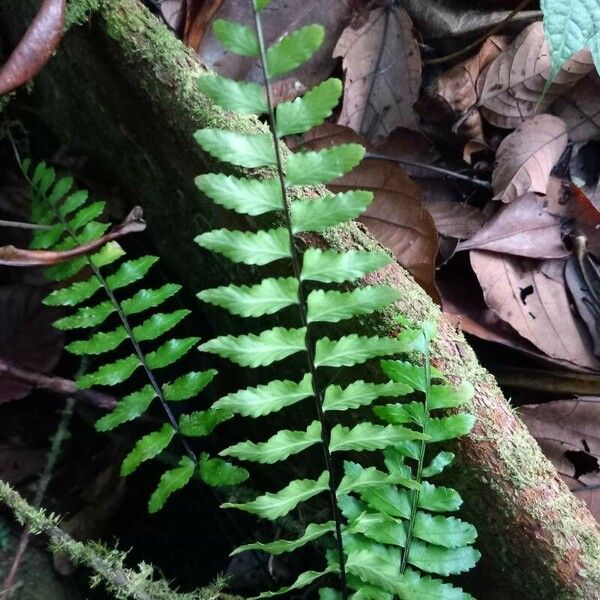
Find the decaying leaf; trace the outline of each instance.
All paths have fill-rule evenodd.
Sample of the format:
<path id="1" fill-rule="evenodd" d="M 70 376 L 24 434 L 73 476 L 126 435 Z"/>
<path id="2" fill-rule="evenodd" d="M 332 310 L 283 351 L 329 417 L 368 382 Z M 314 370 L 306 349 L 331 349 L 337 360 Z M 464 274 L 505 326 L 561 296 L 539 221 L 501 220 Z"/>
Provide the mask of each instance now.
<path id="1" fill-rule="evenodd" d="M 580 316 L 587 326 L 596 356 L 600 356 L 600 265 L 595 257 L 584 250 L 580 240 L 576 240 L 579 246 L 565 267 L 565 280 Z"/>
<path id="2" fill-rule="evenodd" d="M 553 109 L 554 113 L 565 121 L 571 141 L 577 142 L 600 139 L 600 107 L 598 101 L 600 97 L 600 78 L 595 71 L 582 80 L 564 95 L 558 99 Z"/>
<path id="3" fill-rule="evenodd" d="M 511 45 L 494 60 L 478 79 L 477 86 L 481 113 L 491 124 L 504 128 L 514 128 L 533 115 L 544 113 L 555 101 L 595 68 L 590 53 L 586 50 L 580 52 L 567 61 L 550 84 L 552 69 L 550 55 L 541 21 L 529 26 L 513 41 Z"/>
<path id="4" fill-rule="evenodd" d="M 371 11 L 367 22 L 358 29 L 346 27 L 335 48 L 334 57 L 342 57 L 346 77 L 342 110 L 338 123 L 350 127 L 370 140 L 386 138 L 397 126 L 417 130 L 418 118 L 413 106 L 418 98 L 421 79 L 421 61 L 419 48 L 413 32 L 412 22 L 405 9 L 391 5 Z"/>
<path id="5" fill-rule="evenodd" d="M 266 44 L 271 44 L 286 34 L 303 26 L 316 23 L 324 27 L 326 34 L 322 46 L 308 63 L 295 70 L 292 75 L 304 88 L 309 88 L 324 80 L 335 68 L 336 60 L 331 56 L 337 40 L 351 18 L 353 0 L 337 0 L 333 2 L 325 2 L 321 0 L 272 0 L 269 4 L 267 16 L 263 21 L 263 26 Z M 262 82 L 262 73 L 258 60 L 237 56 L 226 51 L 215 37 L 210 26 L 198 51 L 203 63 L 223 76 L 238 80 Z M 222 4 L 214 17 L 233 20 L 254 28 L 254 20 L 251 2 L 228 0 Z"/>
<path id="6" fill-rule="evenodd" d="M 41 288 L 21 285 L 0 286 L 0 356 L 19 366 L 47 374 L 56 366 L 62 350 L 63 336 L 61 332 L 51 326 L 57 315 L 56 310 L 45 307 L 41 301 L 47 292 Z M 31 387 L 23 382 L 0 376 L 0 403 L 22 398 L 29 394 Z"/>
<path id="7" fill-rule="evenodd" d="M 367 159 L 351 172 L 327 187 L 335 192 L 358 188 L 373 191 L 374 201 L 360 219 L 377 239 L 392 251 L 397 261 L 412 274 L 419 283 L 435 300 L 439 302 L 439 295 L 434 284 L 434 268 L 438 242 L 437 232 L 433 220 L 422 204 L 422 193 L 418 185 L 394 162 L 386 160 Z M 303 137 L 300 144 L 296 145 L 297 140 L 290 140 L 290 146 L 295 150 L 316 150 L 343 143 L 359 143 L 368 147 L 368 143 L 351 129 L 333 124 L 325 124 L 312 130 Z"/>
<path id="8" fill-rule="evenodd" d="M 520 415 L 546 455 L 573 490 L 600 485 L 600 397 L 583 397 L 575 400 L 559 400 L 536 405 L 524 406 L 519 409 Z M 595 507 L 595 514 L 600 518 L 600 504 L 597 498 L 591 508 Z M 587 502 L 595 500 L 593 496 L 581 496 L 577 495 Z"/>
<path id="9" fill-rule="evenodd" d="M 185 44 L 196 50 L 200 47 L 210 23 L 221 6 L 224 0 L 185 0 L 185 18 L 183 34 L 183 40 Z"/>
<path id="10" fill-rule="evenodd" d="M 496 312 L 502 320 L 508 323 L 521 335 L 550 357 L 578 367 L 600 370 L 600 361 L 594 356 L 588 332 L 572 310 L 564 279 L 560 281 L 548 276 L 537 261 L 476 250 L 470 252 L 471 264 L 480 283 L 486 304 Z"/>
<path id="11" fill-rule="evenodd" d="M 557 117 L 545 114 L 535 116 L 521 124 L 518 128 L 504 139 L 498 148 L 496 158 L 496 165 L 493 172 L 492 184 L 496 199 L 508 203 L 528 192 L 546 193 L 550 172 L 566 148 L 568 140 L 565 123 Z"/>
<path id="12" fill-rule="evenodd" d="M 36 16 L 18 44 L 0 70 L 0 96 L 14 90 L 32 79 L 43 67 L 50 58 L 60 42 L 63 34 L 66 0 L 44 0 Z"/>
<path id="13" fill-rule="evenodd" d="M 134 207 L 124 221 L 106 234 L 97 239 L 69 250 L 57 251 L 22 249 L 11 246 L 0 246 L 0 264 L 15 267 L 49 266 L 58 264 L 79 256 L 90 254 L 109 242 L 115 240 L 128 234 L 143 231 L 146 226 L 143 216 L 141 207 Z"/>
<path id="14" fill-rule="evenodd" d="M 527 193 L 507 206 L 502 206 L 496 215 L 489 220 L 487 224 L 472 237 L 458 245 L 457 251 L 476 249 L 540 259 L 554 259 L 566 257 L 570 252 L 563 243 L 561 233 L 561 223 L 559 219 L 547 211 L 544 205 L 544 201 L 532 193 Z"/>
<path id="15" fill-rule="evenodd" d="M 423 204 L 433 219 L 438 232 L 443 235 L 459 239 L 468 239 L 483 227 L 486 217 L 480 209 L 460 202 L 445 200 L 425 200 Z"/>
<path id="16" fill-rule="evenodd" d="M 476 85 L 479 76 L 483 69 L 495 59 L 501 52 L 507 48 L 510 38 L 506 36 L 491 36 L 482 45 L 478 53 L 448 70 L 440 76 L 437 82 L 437 94 L 446 100 L 456 113 L 463 114 L 477 103 L 478 97 Z M 461 124 L 459 133 L 468 139 L 483 140 L 483 132 L 480 112 L 474 111 Z"/>

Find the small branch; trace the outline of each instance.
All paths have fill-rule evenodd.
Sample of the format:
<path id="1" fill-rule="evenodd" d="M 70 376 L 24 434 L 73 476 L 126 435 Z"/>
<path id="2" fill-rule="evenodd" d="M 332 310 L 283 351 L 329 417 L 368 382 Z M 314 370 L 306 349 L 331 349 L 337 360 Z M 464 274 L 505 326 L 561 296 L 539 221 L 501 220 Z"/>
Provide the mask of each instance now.
<path id="1" fill-rule="evenodd" d="M 48 225 L 41 225 L 30 223 L 10 220 L 6 220 L 0 219 L 0 227 L 6 227 L 23 229 L 34 230 L 49 230 L 51 227 Z"/>
<path id="2" fill-rule="evenodd" d="M 383 160 L 387 160 L 414 167 L 426 169 L 447 176 L 462 180 L 487 189 L 492 189 L 491 183 L 487 181 L 477 179 L 446 169 L 424 163 L 416 162 L 378 153 L 367 152 L 364 158 Z"/>
<path id="3" fill-rule="evenodd" d="M 5 360 L 0 358 L 0 376 L 9 378 L 20 381 L 27 384 L 36 389 L 42 389 L 50 391 L 63 396 L 71 396 L 94 406 L 104 409 L 111 410 L 116 406 L 117 400 L 113 397 L 102 392 L 91 390 L 80 390 L 74 381 L 59 377 L 46 375 L 39 372 L 26 369 L 17 366 Z"/>
<path id="4" fill-rule="evenodd" d="M 491 368 L 500 386 L 559 394 L 572 394 L 592 396 L 600 395 L 600 377 L 596 375 L 553 370 L 549 371 L 521 368 Z"/>

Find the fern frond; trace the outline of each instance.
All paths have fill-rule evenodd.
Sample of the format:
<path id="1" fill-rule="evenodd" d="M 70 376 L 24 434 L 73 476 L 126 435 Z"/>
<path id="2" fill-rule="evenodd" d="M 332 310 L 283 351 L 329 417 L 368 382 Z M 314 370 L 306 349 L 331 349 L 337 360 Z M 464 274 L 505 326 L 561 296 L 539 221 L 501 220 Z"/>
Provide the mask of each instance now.
<path id="1" fill-rule="evenodd" d="M 328 587 L 320 590 L 323 600 L 414 598 L 468 598 L 450 586 L 406 568 L 408 563 L 430 573 L 447 574 L 469 569 L 478 556 L 471 546 L 474 529 L 461 521 L 427 513 L 457 510 L 461 497 L 452 489 L 434 486 L 422 478 L 441 472 L 453 458 L 449 452 L 440 453 L 424 466 L 425 446 L 466 433 L 474 425 L 470 415 L 428 415 L 433 409 L 454 407 L 468 400 L 468 385 L 454 390 L 429 363 L 428 348 L 433 332 L 429 324 L 403 329 L 396 338 L 350 333 L 332 340 L 323 326 L 385 309 L 398 298 L 397 290 L 383 285 L 343 287 L 388 264 L 391 258 L 383 253 L 364 251 L 338 252 L 309 248 L 303 252 L 306 232 L 320 232 L 358 217 L 373 199 L 369 192 L 353 191 L 305 200 L 297 187 L 329 184 L 357 166 L 366 152 L 362 145 L 348 144 L 289 155 L 279 146 L 282 136 L 305 133 L 331 115 L 341 95 L 342 83 L 330 78 L 298 98 L 275 106 L 270 83 L 306 62 L 319 48 L 325 36 L 322 27 L 310 25 L 289 33 L 267 48 L 264 40 L 261 11 L 269 4 L 267 0 L 253 0 L 255 28 L 219 19 L 214 26 L 216 36 L 229 52 L 260 59 L 265 88 L 209 76 L 200 80 L 200 88 L 215 104 L 238 113 L 267 114 L 269 132 L 245 133 L 203 128 L 194 135 L 201 148 L 217 160 L 248 169 L 261 168 L 260 177 L 246 178 L 222 174 L 200 175 L 196 185 L 210 200 L 229 210 L 254 217 L 274 211 L 278 227 L 268 230 L 242 231 L 222 229 L 204 232 L 195 239 L 199 245 L 234 262 L 261 268 L 277 261 L 277 277 L 266 277 L 251 285 L 229 285 L 199 292 L 199 299 L 245 318 L 264 317 L 285 310 L 298 316 L 293 323 L 243 335 L 222 335 L 200 345 L 199 350 L 217 355 L 243 367 L 265 367 L 286 359 L 303 367 L 297 380 L 276 380 L 228 394 L 213 404 L 213 409 L 256 419 L 311 399 L 314 404 L 314 416 L 294 430 L 282 429 L 265 441 L 241 441 L 222 451 L 221 456 L 263 464 L 280 463 L 320 445 L 323 463 L 316 465 L 310 478 L 294 480 L 276 492 L 268 492 L 248 502 L 223 504 L 273 521 L 322 493 L 328 493 L 331 515 L 325 524 L 310 523 L 299 539 L 243 545 L 235 551 L 260 550 L 274 554 L 292 551 L 318 539 L 333 537 L 335 549 L 327 550 L 325 570 L 302 573 L 291 586 L 257 596 L 264 599 L 308 586 L 331 572 L 340 578 L 340 592 Z M 353 367 L 376 358 L 395 356 L 409 352 L 426 355 L 427 368 L 398 360 L 383 361 L 388 382 L 353 381 L 343 387 L 326 381 L 325 370 Z M 353 418 L 339 424 L 331 417 L 346 417 L 345 412 L 374 404 L 377 399 L 413 394 L 425 394 L 426 403 L 384 404 L 373 408 L 383 424 Z M 344 452 L 382 452 L 386 470 L 344 460 Z M 432 376 L 444 384 L 431 386 Z"/>
<path id="2" fill-rule="evenodd" d="M 201 465 L 185 436 L 196 436 L 223 421 L 223 411 L 205 411 L 207 416 L 201 419 L 199 413 L 183 414 L 178 423 L 169 404 L 193 398 L 209 384 L 216 372 L 212 370 L 188 373 L 169 384 L 159 385 L 155 372 L 176 362 L 198 343 L 197 337 L 167 339 L 152 350 L 145 347 L 169 334 L 191 312 L 185 309 L 163 312 L 155 311 L 181 289 L 178 285 L 166 284 L 156 289 L 141 289 L 118 301 L 115 293 L 143 280 L 158 258 L 151 255 L 119 262 L 126 254 L 116 241 L 110 241 L 91 256 L 81 256 L 46 270 L 52 280 L 65 282 L 64 287 L 55 290 L 44 300 L 47 305 L 71 307 L 82 305 L 73 313 L 58 320 L 56 326 L 63 330 L 94 330 L 83 338 L 71 342 L 65 347 L 73 354 L 90 357 L 92 370 L 77 379 L 79 388 L 122 385 L 138 370 L 143 370 L 149 383 L 141 388 L 124 396 L 113 411 L 99 419 L 96 426 L 99 431 L 109 431 L 146 413 L 156 399 L 160 402 L 167 421 L 162 428 L 141 438 L 123 462 L 122 473 L 128 475 L 144 462 L 157 456 L 170 445 L 175 436 L 180 439 L 184 454 L 178 467 L 165 473 L 150 500 L 150 511 L 157 511 L 171 494 L 187 484 L 194 474 L 202 479 L 202 470 L 207 471 L 208 457 Z M 71 177 L 57 179 L 54 170 L 40 162 L 29 178 L 33 194 L 32 215 L 50 226 L 48 230 L 35 232 L 32 246 L 42 249 L 69 249 L 94 240 L 108 228 L 109 224 L 97 221 L 104 209 L 104 202 L 88 202 L 88 193 L 80 191 L 71 192 L 73 181 Z M 124 357 L 108 359 L 103 358 L 127 343 L 134 352 Z M 69 279 L 84 269 L 91 273 L 88 279 L 69 284 Z M 153 314 L 132 325 L 130 317 L 149 311 Z M 106 299 L 87 304 L 100 291 L 104 292 Z M 105 327 L 111 316 L 115 316 L 120 324 Z M 23 173 L 28 178 L 29 166 L 24 164 Z"/>

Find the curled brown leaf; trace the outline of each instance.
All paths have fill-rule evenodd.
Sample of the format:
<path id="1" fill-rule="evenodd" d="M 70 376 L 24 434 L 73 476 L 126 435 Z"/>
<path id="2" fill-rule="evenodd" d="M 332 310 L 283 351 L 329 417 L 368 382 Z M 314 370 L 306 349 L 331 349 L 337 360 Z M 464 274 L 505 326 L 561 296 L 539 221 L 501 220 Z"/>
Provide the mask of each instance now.
<path id="1" fill-rule="evenodd" d="M 58 264 L 74 258 L 92 253 L 107 243 L 130 233 L 140 232 L 144 230 L 146 226 L 141 207 L 134 207 L 124 221 L 106 234 L 95 240 L 66 251 L 56 251 L 21 249 L 11 245 L 0 247 L 0 265 L 19 267 L 50 266 Z"/>
<path id="2" fill-rule="evenodd" d="M 16 89 L 30 80 L 42 69 L 57 47 L 63 35 L 66 0 L 44 0 L 39 11 L 24 35 L 0 71 L 0 96 Z"/>

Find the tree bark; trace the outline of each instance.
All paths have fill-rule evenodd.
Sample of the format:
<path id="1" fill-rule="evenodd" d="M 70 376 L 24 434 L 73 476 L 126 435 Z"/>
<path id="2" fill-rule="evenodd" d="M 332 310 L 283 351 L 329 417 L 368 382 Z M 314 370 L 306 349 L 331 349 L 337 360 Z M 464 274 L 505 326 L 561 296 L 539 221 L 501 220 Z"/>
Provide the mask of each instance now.
<path id="1" fill-rule="evenodd" d="M 105 169 L 133 203 L 143 205 L 149 226 L 147 231 L 178 280 L 194 291 L 243 277 L 246 272 L 197 248 L 192 239 L 199 233 L 216 227 L 233 226 L 230 216 L 202 197 L 192 183 L 198 173 L 222 169 L 198 149 L 191 135 L 200 127 L 221 127 L 252 131 L 262 126 L 255 119 L 225 114 L 200 94 L 194 82 L 205 71 L 191 52 L 184 48 L 137 0 L 70 0 L 68 18 L 71 27 L 55 57 L 36 80 L 33 98 L 44 120 L 73 151 L 86 154 Z M 588 511 L 569 491 L 504 398 L 493 377 L 482 368 L 462 335 L 443 319 L 435 305 L 400 266 L 394 264 L 377 274 L 377 280 L 397 287 L 403 294 L 394 311 L 381 312 L 361 324 L 372 333 L 389 334 L 396 330 L 396 311 L 416 320 L 436 319 L 440 329 L 433 353 L 433 362 L 453 379 L 472 381 L 477 392 L 469 408 L 478 418 L 473 432 L 454 447 L 458 455 L 453 482 L 465 500 L 464 514 L 477 525 L 484 562 L 477 570 L 485 582 L 502 582 L 505 598 L 584 600 L 600 598 L 600 528 Z M 0 25 L 13 46 L 38 5 L 32 0 L 3 0 L 0 6 Z M 352 223 L 325 236 L 311 238 L 308 242 L 338 249 L 379 247 L 377 243 L 360 224 Z M 235 329 L 240 323 L 225 320 L 220 312 L 218 325 Z M 499 598 L 502 594 L 488 592 L 479 597 Z M 252 226 L 253 220 L 245 219 L 239 222 Z"/>

